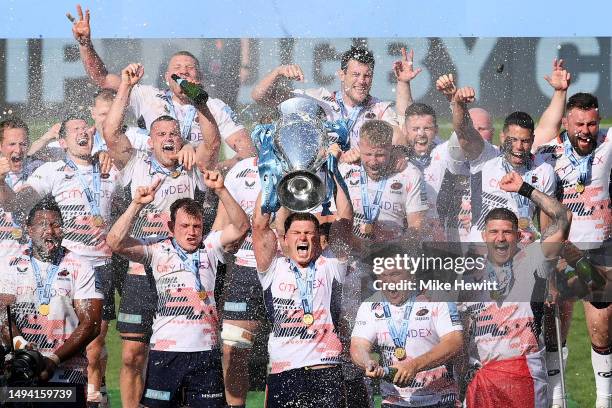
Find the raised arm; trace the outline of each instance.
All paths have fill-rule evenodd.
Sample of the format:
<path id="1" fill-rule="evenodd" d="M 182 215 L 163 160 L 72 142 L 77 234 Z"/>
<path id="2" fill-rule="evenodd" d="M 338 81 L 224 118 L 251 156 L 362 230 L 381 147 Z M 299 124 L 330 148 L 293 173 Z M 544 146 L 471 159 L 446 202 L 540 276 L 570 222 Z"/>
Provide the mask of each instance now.
<path id="1" fill-rule="evenodd" d="M 465 87 L 457 89 L 455 83 L 453 74 L 447 74 L 439 77 L 436 83 L 436 88 L 447 97 L 451 105 L 452 113 L 453 129 L 457 136 L 460 145 L 467 160 L 474 160 L 480 156 L 484 147 L 484 141 L 478 132 L 474 127 L 468 110 L 467 105 L 475 100 L 475 92 L 473 88 L 469 87 Z"/>
<path id="2" fill-rule="evenodd" d="M 144 68 L 139 64 L 131 63 L 121 71 L 121 81 L 115 97 L 103 125 L 103 129 L 102 133 L 106 143 L 110 155 L 118 169 L 122 169 L 130 159 L 134 153 L 131 143 L 125 134 L 123 128 L 125 113 L 128 107 L 129 103 L 130 94 L 134 86 L 137 84 L 144 74 Z"/>
<path id="3" fill-rule="evenodd" d="M 66 13 L 67 18 L 73 23 L 72 33 L 75 39 L 79 44 L 79 51 L 86 72 L 89 77 L 98 87 L 103 88 L 118 89 L 120 82 L 120 76 L 108 73 L 105 65 L 95 50 L 91 40 L 90 17 L 90 12 L 87 8 L 84 15 L 81 5 L 77 5 L 78 20 L 73 17 L 70 13 Z"/>
<path id="4" fill-rule="evenodd" d="M 253 89 L 251 95 L 254 101 L 260 103 L 274 106 L 291 97 L 291 89 L 286 83 L 282 84 L 281 79 L 304 81 L 304 75 L 299 65 L 294 64 L 292 65 L 283 65 L 279 66 L 273 70 L 258 82 Z"/>
<path id="5" fill-rule="evenodd" d="M 231 195 L 225 186 L 223 176 L 217 171 L 204 171 L 203 176 L 204 182 L 207 187 L 215 192 L 219 198 L 220 205 L 222 204 L 227 216 L 227 221 L 222 230 L 220 241 L 226 251 L 236 248 L 236 244 L 244 239 L 250 227 L 249 220 L 244 211 Z"/>
<path id="6" fill-rule="evenodd" d="M 196 149 L 196 165 L 201 169 L 212 170 L 217 165 L 221 143 L 221 138 L 217 123 L 209 109 L 205 103 L 199 103 L 195 105 L 197 109 L 199 125 L 201 130 L 203 139 Z"/>
<path id="7" fill-rule="evenodd" d="M 550 244 L 556 243 L 561 244 L 566 240 L 570 228 L 571 220 L 571 214 L 565 206 L 556 199 L 536 189 L 523 181 L 522 177 L 517 172 L 510 172 L 500 179 L 500 188 L 505 191 L 517 193 L 528 198 L 532 201 L 547 215 L 550 220 L 546 229 L 542 229 L 542 242 Z M 543 245 L 543 252 L 548 259 L 558 255 L 562 245 Z"/>
<path id="8" fill-rule="evenodd" d="M 335 180 L 337 193 L 335 198 L 337 211 L 336 214 L 336 220 L 332 223 L 329 236 L 330 236 L 329 244 L 336 257 L 341 260 L 347 259 L 350 251 L 350 244 L 351 240 L 347 238 L 352 237 L 353 211 L 352 203 L 350 199 L 346 194 L 336 178 Z M 342 153 L 337 143 L 330 147 L 329 152 L 337 157 Z"/>
<path id="9" fill-rule="evenodd" d="M 157 190 L 161 184 L 161 179 L 156 179 L 152 185 L 138 188 L 134 197 L 127 209 L 117 220 L 108 233 L 106 238 L 106 242 L 113 252 L 121 255 L 131 261 L 141 263 L 147 263 L 145 247 L 138 239 L 132 238 L 129 234 L 133 227 L 136 218 L 142 208 L 153 201 Z"/>
<path id="10" fill-rule="evenodd" d="M 262 272 L 267 271 L 275 257 L 278 243 L 276 235 L 270 227 L 270 214 L 263 214 L 261 211 L 261 192 L 256 200 L 253 218 L 252 233 L 254 254 L 256 259 L 257 267 L 257 271 Z"/>
<path id="11" fill-rule="evenodd" d="M 534 153 L 539 146 L 553 140 L 559 133 L 561 122 L 564 112 L 567 94 L 571 79 L 571 75 L 563 66 L 563 60 L 554 59 L 553 66 L 551 75 L 544 77 L 554 91 L 548 106 L 541 116 L 537 126 L 534 131 L 534 142 L 532 146 L 532 150 Z"/>
<path id="12" fill-rule="evenodd" d="M 401 125 L 403 122 L 406 110 L 413 102 L 410 82 L 423 70 L 420 68 L 414 69 L 413 61 L 414 57 L 414 49 L 407 53 L 405 48 L 401 48 L 402 59 L 394 62 L 393 67 L 397 82 L 396 89 L 396 110 Z"/>

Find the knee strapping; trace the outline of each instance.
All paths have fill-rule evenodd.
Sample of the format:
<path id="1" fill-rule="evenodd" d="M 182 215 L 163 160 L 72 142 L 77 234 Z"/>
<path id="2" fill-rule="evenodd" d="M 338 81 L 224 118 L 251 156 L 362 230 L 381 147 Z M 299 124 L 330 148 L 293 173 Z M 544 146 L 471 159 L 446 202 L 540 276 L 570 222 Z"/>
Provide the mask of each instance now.
<path id="1" fill-rule="evenodd" d="M 223 322 L 222 328 L 221 337 L 225 345 L 242 349 L 248 349 L 252 348 L 253 344 L 253 333 L 245 329 L 230 323 Z"/>

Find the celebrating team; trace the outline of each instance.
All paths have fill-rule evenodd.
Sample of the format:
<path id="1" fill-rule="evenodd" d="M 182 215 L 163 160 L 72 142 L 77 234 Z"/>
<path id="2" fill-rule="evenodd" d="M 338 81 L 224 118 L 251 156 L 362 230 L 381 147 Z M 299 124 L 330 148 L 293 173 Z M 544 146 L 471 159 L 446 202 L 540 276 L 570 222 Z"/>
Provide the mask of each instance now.
<path id="1" fill-rule="evenodd" d="M 412 101 L 410 84 L 421 72 L 413 66 L 413 52 L 405 53 L 393 66 L 397 81 L 395 105 L 370 95 L 375 63 L 372 52 L 356 45 L 342 55 L 339 72 L 340 90 L 290 88 L 287 80 L 305 80 L 299 65 L 279 65 L 253 88 L 254 101 L 275 106 L 290 97 L 305 97 L 317 102 L 329 121 L 342 121 L 350 146 L 343 151 L 334 143 L 327 153 L 340 162 L 335 178 L 334 214 L 294 213 L 283 207 L 273 214 L 263 210 L 257 149 L 229 106 L 219 99 L 192 100 L 178 84 L 176 77 L 199 85 L 202 81 L 198 60 L 186 50 L 177 52 L 167 61 L 165 90 L 140 84 L 146 67 L 132 62 L 117 75 L 108 72 L 91 41 L 90 12 L 77 7 L 78 19 L 68 14 L 88 77 L 101 88 L 91 105 L 92 127 L 85 116 L 72 112 L 36 142 L 30 144 L 27 124 L 16 117 L 0 122 L 0 314 L 5 324 L 7 304 L 13 318 L 13 339 L 3 330 L 3 341 L 22 347 L 36 347 L 46 357 L 40 379 L 51 385 L 77 387 L 77 406 L 105 406 L 104 376 L 107 359 L 105 340 L 109 322 L 116 318 L 122 344 L 120 384 L 123 407 L 201 406 L 206 407 L 245 407 L 249 381 L 248 363 L 257 333 L 269 326 L 266 407 L 372 406 L 372 381 L 379 379 L 384 407 L 529 407 L 561 406 L 563 398 L 560 375 L 573 300 L 583 298 L 597 392 L 596 407 L 612 407 L 612 345 L 608 285 L 610 274 L 612 141 L 600 123 L 598 99 L 582 92 L 566 98 L 571 76 L 556 59 L 548 82 L 555 91 L 537 126 L 529 114 L 517 111 L 505 117 L 499 147 L 493 145 L 491 118 L 483 108 L 468 108 L 476 99 L 473 87 L 459 87 L 451 73 L 437 79 L 436 88 L 450 104 L 453 132 L 448 142 L 439 138 L 436 112 L 430 106 Z M 399 291 L 399 283 L 430 280 L 441 271 L 419 270 L 412 274 L 394 265 L 378 276 L 373 273 L 374 258 L 420 257 L 428 242 L 459 242 L 459 255 L 482 255 L 487 262 L 452 278 L 474 283 L 489 279 L 497 289 L 453 296 L 412 288 Z M 144 129 L 126 126 L 126 111 L 144 119 Z M 218 161 L 222 140 L 236 152 L 233 159 Z M 554 309 L 562 309 L 562 337 L 555 336 Z M 372 290 L 376 279 L 383 283 L 383 291 Z M 115 315 L 115 290 L 122 296 Z"/>

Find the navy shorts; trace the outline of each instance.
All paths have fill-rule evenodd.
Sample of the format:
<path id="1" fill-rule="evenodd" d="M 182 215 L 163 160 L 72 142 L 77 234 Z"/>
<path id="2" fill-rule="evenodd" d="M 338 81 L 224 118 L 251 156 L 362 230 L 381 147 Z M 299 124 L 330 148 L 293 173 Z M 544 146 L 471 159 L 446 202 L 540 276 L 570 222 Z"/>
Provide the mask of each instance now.
<path id="1" fill-rule="evenodd" d="M 279 408 L 292 407 L 309 408 L 332 407 L 345 407 L 345 392 L 341 366 L 335 366 L 330 368 L 312 369 L 304 368 L 289 370 L 276 374 L 270 374 L 267 379 L 266 402 L 266 408 Z"/>
<path id="2" fill-rule="evenodd" d="M 265 309 L 263 299 L 263 290 L 257 274 L 256 268 L 248 267 L 234 264 L 228 267 L 228 276 L 225 288 L 225 296 L 222 315 L 224 320 L 234 320 L 257 321 L 265 319 Z"/>
<path id="3" fill-rule="evenodd" d="M 143 395 L 141 403 L 148 407 L 172 407 L 179 406 L 220 408 L 225 407 L 225 401 L 221 359 L 221 355 L 218 350 L 194 352 L 176 352 L 151 350 L 149 354 L 147 372 Z"/>
<path id="4" fill-rule="evenodd" d="M 110 260 L 105 264 L 94 268 L 96 279 L 100 283 L 102 293 L 104 297 L 102 313 L 102 320 L 109 321 L 116 319 L 115 290 L 121 295 L 123 282 L 127 273 L 128 261 L 114 254 Z"/>
<path id="5" fill-rule="evenodd" d="M 146 275 L 127 274 L 124 283 L 117 321 L 117 330 L 121 333 L 131 333 L 142 334 L 146 339 L 150 338 L 151 334 L 153 320 L 157 307 L 157 295 L 155 283 L 153 277 L 149 273 Z"/>

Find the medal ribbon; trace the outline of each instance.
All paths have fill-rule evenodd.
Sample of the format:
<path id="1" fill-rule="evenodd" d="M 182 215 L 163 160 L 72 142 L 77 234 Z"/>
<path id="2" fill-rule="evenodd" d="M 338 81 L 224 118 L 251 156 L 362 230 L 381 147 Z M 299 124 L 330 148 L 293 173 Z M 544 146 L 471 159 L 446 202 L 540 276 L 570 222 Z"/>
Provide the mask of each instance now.
<path id="1" fill-rule="evenodd" d="M 302 278 L 301 272 L 293 261 L 290 261 L 290 268 L 294 273 L 300 296 L 303 310 L 304 310 L 304 314 L 313 314 L 314 283 L 316 268 L 315 264 L 312 260 L 308 267 L 307 275 L 305 282 Z"/>
<path id="2" fill-rule="evenodd" d="M 181 165 L 177 166 L 175 170 L 171 171 L 162 166 L 154 157 L 152 153 L 150 156 L 150 161 L 151 165 L 155 171 L 155 173 L 160 173 L 166 176 L 168 176 L 172 177 L 171 173 L 176 172 L 177 172 L 181 173 L 183 169 L 183 165 Z"/>
<path id="3" fill-rule="evenodd" d="M 357 121 L 360 115 L 365 108 L 366 103 L 353 107 L 350 116 L 344 103 L 341 91 L 335 91 L 335 102 L 339 105 L 341 112 L 342 117 L 346 120 L 346 126 L 349 136 L 352 132 L 353 128 Z"/>
<path id="4" fill-rule="evenodd" d="M 196 287 L 196 291 L 201 292 L 203 288 L 199 272 L 200 260 L 200 252 L 199 248 L 190 256 L 180 247 L 173 237 L 171 240 L 173 246 L 182 262 L 184 267 L 193 273 L 195 280 Z"/>
<path id="5" fill-rule="evenodd" d="M 22 171 L 19 176 L 13 184 L 13 182 L 9 172 L 5 177 L 5 181 L 11 190 L 14 190 L 14 186 L 18 184 L 19 182 L 20 181 L 25 182 L 26 178 L 25 176 L 25 172 Z M 21 230 L 21 226 L 16 222 L 16 218 L 15 214 L 11 214 L 11 220 L 13 228 Z"/>
<path id="6" fill-rule="evenodd" d="M 369 197 L 367 185 L 368 185 L 367 176 L 363 164 L 360 169 L 360 188 L 361 192 L 362 204 L 364 215 L 368 223 L 372 224 L 377 219 L 380 212 L 380 207 L 383 191 L 385 187 L 387 180 L 386 178 L 378 182 L 377 189 L 374 200 L 370 206 Z"/>
<path id="7" fill-rule="evenodd" d="M 409 324 L 409 320 L 414 303 L 416 298 L 416 294 L 413 294 L 405 305 L 403 318 L 399 330 L 392 318 L 390 307 L 388 302 L 382 302 L 385 318 L 389 331 L 394 343 L 395 347 L 405 348 L 407 337 Z"/>
<path id="8" fill-rule="evenodd" d="M 509 193 L 517 205 L 520 218 L 528 218 L 531 223 L 530 208 L 532 204 L 530 199 L 519 194 L 514 192 Z M 529 159 L 525 166 L 521 166 L 526 170 L 522 177 L 523 181 L 531 185 L 530 180 L 533 173 L 532 159 Z M 507 174 L 515 170 L 514 169 L 511 164 L 507 162 L 505 158 L 502 158 L 502 164 Z"/>
<path id="9" fill-rule="evenodd" d="M 591 167 L 593 159 L 594 150 L 588 155 L 579 159 L 575 157 L 574 150 L 568 137 L 567 130 L 563 137 L 564 151 L 565 155 L 569 160 L 573 168 L 579 170 L 578 184 L 586 185 L 587 180 L 590 178 Z"/>
<path id="10" fill-rule="evenodd" d="M 88 184 L 83 177 L 79 169 L 72 159 L 67 155 L 65 158 L 66 165 L 72 169 L 78 177 L 91 210 L 91 214 L 95 217 L 100 217 L 101 213 L 99 201 L 100 197 L 101 183 L 100 167 L 97 161 L 93 163 L 92 178 L 93 176 L 93 194 Z"/>
<path id="11" fill-rule="evenodd" d="M 63 247 L 52 264 L 47 269 L 46 282 L 42 282 L 41 272 L 39 267 L 32 255 L 33 251 L 30 243 L 30 262 L 32 265 L 34 271 L 34 275 L 36 283 L 36 288 L 35 292 L 39 303 L 39 305 L 47 305 L 50 303 L 51 295 L 51 287 L 54 282 L 58 272 L 59 266 L 64 255 Z"/>
<path id="12" fill-rule="evenodd" d="M 189 106 L 183 120 L 179 120 L 176 111 L 176 109 L 172 100 L 172 94 L 168 89 L 165 94 L 165 98 L 168 108 L 170 115 L 178 121 L 180 126 L 181 134 L 182 139 L 186 141 L 190 140 L 189 136 L 190 136 L 191 129 L 196 113 L 196 108 L 190 104 Z"/>

